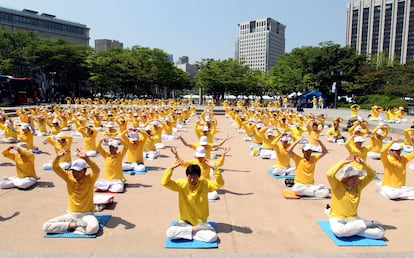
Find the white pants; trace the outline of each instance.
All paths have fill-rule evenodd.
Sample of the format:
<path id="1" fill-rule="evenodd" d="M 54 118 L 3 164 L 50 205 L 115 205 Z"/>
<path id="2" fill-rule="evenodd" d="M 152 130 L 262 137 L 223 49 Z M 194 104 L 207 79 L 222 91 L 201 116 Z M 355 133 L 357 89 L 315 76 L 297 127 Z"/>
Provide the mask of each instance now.
<path id="1" fill-rule="evenodd" d="M 380 159 L 380 153 L 378 152 L 368 152 L 367 155 L 368 158 L 378 160 Z"/>
<path id="2" fill-rule="evenodd" d="M 275 159 L 276 157 L 276 152 L 272 149 L 261 149 L 259 154 L 262 159 L 273 159 L 271 158 Z"/>
<path id="3" fill-rule="evenodd" d="M 171 134 L 162 134 L 162 140 L 174 140 L 178 139 L 177 137 Z"/>
<path id="4" fill-rule="evenodd" d="M 144 152 L 144 157 L 149 160 L 157 159 L 159 156 L 159 152 L 155 151 L 147 151 L 149 152 Z"/>
<path id="5" fill-rule="evenodd" d="M 347 237 L 356 235 L 372 239 L 382 239 L 384 236 L 384 229 L 380 226 L 372 227 L 368 228 L 362 218 L 345 219 L 337 218 L 331 218 L 329 219 L 331 231 L 338 237 Z"/>
<path id="6" fill-rule="evenodd" d="M 46 136 L 49 134 L 46 132 L 39 132 L 35 135 L 40 136 Z"/>
<path id="7" fill-rule="evenodd" d="M 123 171 L 133 171 L 144 172 L 146 169 L 145 165 L 143 163 L 139 163 L 135 162 L 135 163 L 124 162 L 123 161 L 122 166 Z"/>
<path id="8" fill-rule="evenodd" d="M 93 212 L 77 213 L 73 213 L 69 212 L 65 214 L 60 216 L 59 216 L 47 221 L 43 225 L 43 230 L 47 233 L 61 233 L 68 232 L 68 228 L 70 223 L 77 220 L 81 220 L 87 223 L 87 227 L 82 227 L 82 229 L 75 229 L 74 233 L 83 234 L 96 234 L 99 229 L 99 224 Z"/>
<path id="9" fill-rule="evenodd" d="M 273 175 L 280 176 L 291 175 L 295 175 L 296 169 L 295 167 L 287 167 L 285 168 L 274 168 L 272 172 Z"/>
<path id="10" fill-rule="evenodd" d="M 295 183 L 292 188 L 292 189 L 297 195 L 301 196 L 305 196 L 316 197 L 325 198 L 329 197 L 329 189 L 325 186 L 321 184 L 319 185 L 310 184 L 308 185 L 297 183 Z"/>
<path id="11" fill-rule="evenodd" d="M 99 153 L 95 150 L 89 150 L 85 151 L 87 156 L 90 157 L 96 157 L 98 154 Z"/>
<path id="12" fill-rule="evenodd" d="M 32 177 L 19 178 L 15 177 L 4 177 L 0 182 L 0 188 L 3 189 L 13 188 L 16 187 L 21 189 L 25 189 L 30 187 L 36 184 L 36 178 Z"/>
<path id="13" fill-rule="evenodd" d="M 387 198 L 392 199 L 414 199 L 414 187 L 410 187 L 404 186 L 400 188 L 396 188 L 388 186 L 381 186 L 381 190 L 383 195 Z"/>
<path id="14" fill-rule="evenodd" d="M 184 222 L 181 221 L 176 224 L 168 228 L 166 233 L 168 238 L 175 239 L 185 239 L 192 240 L 192 239 L 205 242 L 213 242 L 217 240 L 217 235 L 216 233 L 209 223 L 205 222 L 199 224 L 203 224 L 203 226 L 212 228 L 210 229 L 212 230 L 200 230 L 196 232 L 193 234 L 192 230 L 193 226 L 191 224 Z"/>
<path id="15" fill-rule="evenodd" d="M 124 192 L 124 184 L 122 180 L 113 180 L 99 179 L 95 184 L 95 188 L 96 188 L 101 191 L 120 192 Z"/>
<path id="16" fill-rule="evenodd" d="M 71 162 L 63 162 L 59 164 L 60 167 L 65 170 L 69 169 L 70 165 L 71 167 Z M 42 169 L 45 170 L 52 170 L 52 163 L 51 161 L 47 163 L 42 166 Z"/>

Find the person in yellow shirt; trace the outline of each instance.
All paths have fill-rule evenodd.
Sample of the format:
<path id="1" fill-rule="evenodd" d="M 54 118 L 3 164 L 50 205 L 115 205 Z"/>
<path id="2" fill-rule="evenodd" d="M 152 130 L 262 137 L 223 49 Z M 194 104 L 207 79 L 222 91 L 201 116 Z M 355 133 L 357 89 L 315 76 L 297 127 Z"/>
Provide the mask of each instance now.
<path id="1" fill-rule="evenodd" d="M 406 155 L 401 155 L 402 146 L 398 142 L 400 137 L 396 134 L 394 134 L 390 142 L 383 146 L 381 150 L 381 156 L 380 158 L 383 164 L 384 168 L 384 176 L 381 188 L 381 192 L 386 198 L 391 199 L 414 199 L 414 187 L 410 187 L 406 186 L 406 167 L 408 162 L 414 158 L 414 151 Z"/>
<path id="2" fill-rule="evenodd" d="M 228 140 L 232 138 L 233 137 L 228 136 L 219 143 L 218 144 L 214 144 L 208 143 L 208 141 L 207 136 L 201 136 L 199 142 L 197 143 L 190 144 L 184 139 L 180 133 L 177 133 L 177 136 L 185 146 L 186 146 L 195 150 L 200 146 L 202 146 L 205 148 L 206 154 L 205 158 L 207 159 L 211 159 L 211 151 L 215 148 L 220 147 Z"/>
<path id="3" fill-rule="evenodd" d="M 316 154 L 312 155 L 312 146 L 309 144 L 305 144 L 302 149 L 302 155 L 298 155 L 293 151 L 295 147 L 302 139 L 298 138 L 288 149 L 290 156 L 294 161 L 296 166 L 296 171 L 294 180 L 294 184 L 292 188 L 296 195 L 303 196 L 309 196 L 314 197 L 325 198 L 329 197 L 329 189 L 325 186 L 321 184 L 315 184 L 314 175 L 316 166 L 316 162 L 318 161 L 328 153 L 327 149 L 320 139 L 315 139 L 321 146 L 323 152 Z"/>
<path id="4" fill-rule="evenodd" d="M 104 160 L 104 178 L 98 180 L 95 184 L 95 188 L 100 191 L 120 192 L 124 192 L 124 178 L 122 170 L 122 161 L 128 149 L 123 142 L 124 147 L 121 152 L 118 152 L 118 148 L 121 143 L 117 140 L 106 137 L 99 140 L 97 145 L 97 149 L 99 153 L 103 156 Z M 106 141 L 109 148 L 109 152 L 103 149 L 102 144 L 103 141 Z"/>
<path id="5" fill-rule="evenodd" d="M 56 135 L 62 131 L 62 127 L 60 125 L 60 120 L 59 122 L 58 118 L 53 118 L 49 125 L 50 126 L 50 130 L 49 135 Z"/>
<path id="6" fill-rule="evenodd" d="M 383 142 L 386 138 L 388 134 L 390 129 L 388 125 L 380 124 L 369 134 L 369 136 L 371 140 L 370 146 L 371 146 L 370 150 L 367 154 L 367 157 L 373 159 L 379 160 L 380 158 L 380 153 L 382 148 Z"/>
<path id="7" fill-rule="evenodd" d="M 324 100 L 322 96 L 319 96 L 318 101 L 318 103 L 319 109 L 323 109 L 324 107 Z"/>
<path id="8" fill-rule="evenodd" d="M 64 169 L 68 169 L 70 167 L 72 159 L 71 156 L 70 152 L 71 148 L 73 139 L 72 136 L 65 135 L 64 133 L 59 133 L 58 135 L 54 136 L 47 136 L 44 142 L 45 144 L 47 143 L 51 144 L 54 148 L 57 155 L 61 150 L 67 149 L 69 152 L 65 152 L 65 155 L 64 155 L 59 159 L 61 163 L 60 162 L 60 166 Z M 43 170 L 51 170 L 52 168 L 52 161 L 50 161 L 43 165 Z"/>
<path id="9" fill-rule="evenodd" d="M 328 142 L 331 142 L 340 144 L 344 144 L 345 140 L 345 138 L 341 133 L 340 124 L 343 120 L 342 118 L 336 117 L 338 118 L 334 118 L 332 121 L 331 127 L 329 128 L 327 132 Z"/>
<path id="10" fill-rule="evenodd" d="M 36 122 L 38 131 L 37 134 L 37 136 L 46 136 L 48 134 L 47 129 L 47 119 L 41 114 L 37 115 L 39 116 L 34 116 L 33 119 Z"/>
<path id="11" fill-rule="evenodd" d="M 214 170 L 214 180 L 211 180 L 201 177 L 201 170 L 199 166 L 194 164 L 191 165 L 186 168 L 186 178 L 182 178 L 174 180 L 171 179 L 174 169 L 182 165 L 183 161 L 177 156 L 175 160 L 170 167 L 166 169 L 161 180 L 161 185 L 169 189 L 178 193 L 179 205 L 178 218 L 178 222 L 168 228 L 166 233 L 168 238 L 175 239 L 186 239 L 191 240 L 193 239 L 205 242 L 213 242 L 217 240 L 217 234 L 212 226 L 207 221 L 209 214 L 209 202 L 207 196 L 208 192 L 214 191 L 220 188 L 224 185 L 224 180 L 219 170 L 211 164 L 205 162 L 206 166 Z"/>
<path id="12" fill-rule="evenodd" d="M 64 149 L 59 152 L 53 162 L 53 169 L 58 176 L 66 182 L 66 186 L 68 196 L 67 213 L 49 220 L 43 224 L 42 229 L 47 233 L 57 233 L 72 232 L 76 234 L 96 234 L 99 229 L 99 224 L 97 219 L 94 215 L 94 208 L 95 208 L 93 200 L 94 190 L 94 184 L 99 176 L 100 170 L 95 162 L 87 157 L 85 152 L 81 149 L 77 149 L 76 153 L 79 158 L 72 162 L 68 170 L 62 169 L 59 164 L 61 163 L 60 159 L 66 155 L 68 155 L 69 149 Z M 86 174 L 88 165 L 93 172 Z"/>
<path id="13" fill-rule="evenodd" d="M 113 138 L 118 136 L 119 132 L 118 131 L 115 127 L 115 123 L 110 121 L 111 122 L 107 122 L 105 126 L 107 129 L 101 134 L 104 136 L 108 136 L 109 138 Z"/>
<path id="14" fill-rule="evenodd" d="M 195 164 L 199 166 L 201 170 L 201 177 L 204 178 L 210 179 L 211 177 L 211 171 L 210 167 L 206 164 L 206 162 L 210 161 L 206 159 L 206 149 L 202 146 L 198 146 L 200 147 L 197 147 L 194 155 L 196 159 L 187 160 L 183 161 L 182 165 L 183 167 L 187 167 L 192 164 Z M 228 147 L 224 149 L 219 160 L 214 162 L 214 167 L 219 167 L 223 166 L 226 154 L 232 149 Z M 218 199 L 218 194 L 216 191 L 208 192 L 208 196 L 209 200 L 214 200 Z M 177 157 L 178 157 L 178 153 L 176 149 L 174 148 L 170 148 L 171 152 Z"/>
<path id="15" fill-rule="evenodd" d="M 358 104 L 354 104 L 350 106 L 351 113 L 351 117 L 357 117 L 358 115 L 358 111 L 360 110 L 360 106 Z"/>
<path id="16" fill-rule="evenodd" d="M 318 103 L 318 101 L 315 95 L 314 97 L 313 95 L 312 100 L 313 109 L 317 109 Z"/>
<path id="17" fill-rule="evenodd" d="M 35 159 L 34 155 L 30 150 L 26 142 L 21 142 L 16 145 L 12 145 L 4 148 L 2 152 L 3 156 L 10 159 L 14 161 L 16 165 L 16 177 L 4 177 L 0 182 L 0 188 L 4 189 L 16 187 L 22 189 L 26 189 L 36 184 L 37 180 L 37 177 L 35 169 Z"/>
<path id="18" fill-rule="evenodd" d="M 290 166 L 290 154 L 288 150 L 291 144 L 292 139 L 289 135 L 289 134 L 285 132 L 286 133 L 281 133 L 277 136 L 276 137 L 272 143 L 273 149 L 275 150 L 276 154 L 276 158 L 274 168 L 272 172 L 272 174 L 277 176 L 294 175 L 296 171 L 295 167 Z"/>
<path id="19" fill-rule="evenodd" d="M 382 118 L 380 116 L 380 114 L 383 110 L 383 108 L 379 106 L 375 105 L 371 107 L 371 111 L 369 117 L 370 120 L 375 120 L 373 121 L 382 120 Z"/>
<path id="20" fill-rule="evenodd" d="M 17 132 L 14 127 L 13 121 L 10 119 L 7 120 L 3 123 L 5 124 L 0 124 L 0 131 L 1 129 L 4 133 L 4 138 L 3 142 L 8 143 L 17 143 L 18 141 L 18 137 Z"/>
<path id="21" fill-rule="evenodd" d="M 148 136 L 146 133 L 141 132 L 135 128 L 129 128 L 129 129 L 121 133 L 121 138 L 125 144 L 128 149 L 127 154 L 127 162 L 123 162 L 122 167 L 124 171 L 132 170 L 139 171 L 145 171 L 144 158 L 144 146 Z"/>
<path id="22" fill-rule="evenodd" d="M 36 150 L 34 146 L 34 134 L 31 129 L 28 123 L 23 123 L 20 125 L 20 129 L 16 129 L 20 142 L 26 142 L 30 150 L 34 151 Z"/>
<path id="23" fill-rule="evenodd" d="M 320 144 L 319 143 L 319 137 L 323 130 L 323 126 L 317 121 L 312 119 L 312 120 L 309 121 L 307 125 L 307 129 L 309 137 L 308 138 L 308 142 L 312 148 L 312 151 L 317 152 L 322 152 L 322 148 Z"/>
<path id="24" fill-rule="evenodd" d="M 356 155 L 365 161 L 366 161 L 367 155 L 370 150 L 371 152 L 372 146 L 373 145 L 363 146 L 364 141 L 365 141 L 363 137 L 362 136 L 352 135 L 352 136 L 348 138 L 344 145 L 348 151 L 350 155 Z"/>
<path id="25" fill-rule="evenodd" d="M 97 129 L 92 126 L 84 126 L 79 129 L 79 133 L 83 136 L 83 144 L 85 152 L 88 157 L 94 157 L 98 155 L 98 153 L 96 147 L 96 140 L 98 133 Z"/>
<path id="26" fill-rule="evenodd" d="M 352 155 L 347 158 L 338 162 L 327 173 L 327 178 L 332 189 L 330 210 L 329 213 L 329 221 L 332 232 L 338 237 L 348 237 L 356 235 L 372 239 L 383 239 L 385 230 L 378 221 L 366 220 L 359 217 L 357 212 L 361 197 L 362 190 L 374 179 L 376 175 L 373 169 L 362 159 L 355 155 Z M 358 167 L 352 166 L 357 163 Z"/>

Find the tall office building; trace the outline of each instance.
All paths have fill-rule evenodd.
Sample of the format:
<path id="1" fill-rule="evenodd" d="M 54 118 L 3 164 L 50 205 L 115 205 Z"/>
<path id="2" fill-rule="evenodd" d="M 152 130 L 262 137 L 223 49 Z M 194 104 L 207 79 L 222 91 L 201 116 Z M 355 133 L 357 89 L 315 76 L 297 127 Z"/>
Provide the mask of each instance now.
<path id="1" fill-rule="evenodd" d="M 18 11 L 0 7 L 0 26 L 11 31 L 20 30 L 33 31 L 43 38 L 61 38 L 65 40 L 76 44 L 89 46 L 89 28 L 85 25 L 68 21 L 58 19 L 53 15 L 44 13 L 40 14 L 36 11 L 25 9 L 22 11 Z"/>
<path id="2" fill-rule="evenodd" d="M 119 42 L 120 41 L 105 39 L 96 39 L 95 42 L 95 51 L 106 51 L 112 48 L 123 48 L 123 43 Z"/>
<path id="3" fill-rule="evenodd" d="M 347 3 L 346 45 L 350 46 L 355 49 L 357 53 L 370 55 L 381 53 L 387 55 L 390 59 L 402 63 L 406 63 L 408 59 L 414 58 L 414 0 L 360 0 Z"/>
<path id="4" fill-rule="evenodd" d="M 284 54 L 285 50 L 285 28 L 286 26 L 270 18 L 265 18 L 256 20 L 245 22 L 239 24 L 239 35 L 236 44 L 235 59 L 244 62 L 252 69 L 266 72 L 276 64 L 278 57 Z"/>
<path id="5" fill-rule="evenodd" d="M 189 64 L 189 57 L 187 56 L 182 56 L 178 58 L 177 64 Z"/>

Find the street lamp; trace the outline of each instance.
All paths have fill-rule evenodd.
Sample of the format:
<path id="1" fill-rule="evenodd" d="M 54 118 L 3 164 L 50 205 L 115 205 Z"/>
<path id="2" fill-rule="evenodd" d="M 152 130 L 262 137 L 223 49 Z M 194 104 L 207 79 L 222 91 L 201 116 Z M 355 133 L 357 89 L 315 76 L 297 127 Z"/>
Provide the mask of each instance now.
<path id="1" fill-rule="evenodd" d="M 333 81 L 331 92 L 334 93 L 334 108 L 337 109 L 338 91 L 339 86 L 341 78 L 343 74 L 343 71 L 340 69 L 336 70 L 331 71 L 331 76 L 334 77 L 334 83 Z"/>

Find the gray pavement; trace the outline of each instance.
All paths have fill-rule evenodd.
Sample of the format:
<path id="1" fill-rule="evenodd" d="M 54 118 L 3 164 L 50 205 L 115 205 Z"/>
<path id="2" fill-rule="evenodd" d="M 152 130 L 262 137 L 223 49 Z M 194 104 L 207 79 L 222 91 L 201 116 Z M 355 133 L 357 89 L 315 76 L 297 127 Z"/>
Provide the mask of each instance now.
<path id="1" fill-rule="evenodd" d="M 162 157 L 145 163 L 152 168 L 146 175 L 127 176 L 128 186 L 126 192 L 115 196 L 115 206 L 102 212 L 113 215 L 102 234 L 95 239 L 44 239 L 41 224 L 51 218 L 64 213 L 66 206 L 66 192 L 65 185 L 54 173 L 41 170 L 41 165 L 55 156 L 52 146 L 42 144 L 43 137 L 36 137 L 35 142 L 44 153 L 36 156 L 36 170 L 41 178 L 37 187 L 27 191 L 21 191 L 14 189 L 0 190 L 0 229 L 2 233 L 0 240 L 0 257 L 180 257 L 279 257 L 283 258 L 308 257 L 355 257 L 359 258 L 372 257 L 414 257 L 414 246 L 411 242 L 414 225 L 411 221 L 414 207 L 410 201 L 393 202 L 385 199 L 376 192 L 377 187 L 374 181 L 366 188 L 360 206 L 360 216 L 379 220 L 386 225 L 387 247 L 337 247 L 317 226 L 316 221 L 328 219 L 322 211 L 329 200 L 287 200 L 282 198 L 280 192 L 284 185 L 283 180 L 276 180 L 266 172 L 275 162 L 250 156 L 248 150 L 249 142 L 243 141 L 243 135 L 238 133 L 224 116 L 218 114 L 219 130 L 216 136 L 218 141 L 229 135 L 233 137 L 225 146 L 233 147 L 222 168 L 225 184 L 219 191 L 220 199 L 210 204 L 210 219 L 218 223 L 219 248 L 215 249 L 201 250 L 164 249 L 165 231 L 170 221 L 176 218 L 177 210 L 177 199 L 176 194 L 162 187 L 160 181 L 164 169 L 170 165 L 173 159 L 168 149 L 161 150 Z M 316 182 L 327 184 L 325 173 L 331 166 L 347 154 L 343 146 L 325 141 L 329 151 L 327 157 L 317 164 Z M 326 113 L 329 120 L 339 115 L 345 119 L 350 115 L 349 109 L 330 109 L 318 110 L 306 109 L 305 112 L 315 114 Z M 194 152 L 177 141 L 169 141 L 166 145 L 176 147 L 183 159 L 191 159 Z M 2 176 L 13 176 L 16 168 L 1 155 L 0 160 L 0 169 Z M 197 141 L 191 127 L 196 119 L 192 118 L 187 126 L 188 131 L 181 134 L 190 143 Z M 414 186 L 414 176 L 412 171 L 407 171 L 407 185 Z M 391 128 L 397 131 L 409 126 L 409 122 L 404 124 L 390 124 Z M 380 161 L 369 161 L 376 171 L 382 172 Z M 183 170 L 177 169 L 173 176 L 177 178 L 183 176 Z M 366 119 L 370 111 L 360 110 L 360 115 Z M 73 148 L 82 145 L 81 139 L 75 139 Z M 103 158 L 98 156 L 95 161 L 102 166 Z M 6 144 L 0 144 L 0 149 L 4 148 Z M 376 125 L 370 121 L 370 126 Z"/>

